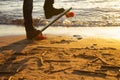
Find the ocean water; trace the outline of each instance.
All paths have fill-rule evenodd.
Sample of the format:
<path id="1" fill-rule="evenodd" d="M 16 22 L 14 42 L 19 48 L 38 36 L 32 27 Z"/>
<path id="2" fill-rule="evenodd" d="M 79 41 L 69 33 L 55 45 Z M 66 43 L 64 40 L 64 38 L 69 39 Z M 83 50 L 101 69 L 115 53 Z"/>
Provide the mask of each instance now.
<path id="1" fill-rule="evenodd" d="M 94 25 L 98 26 L 102 25 L 101 26 L 105 25 L 110 26 L 119 26 L 120 24 L 120 0 L 55 0 L 54 7 L 59 8 L 63 7 L 64 8 L 66 9 L 70 7 L 74 8 L 72 10 L 74 13 L 75 11 L 75 17 L 69 19 L 69 20 L 77 23 L 74 23 L 81 26 L 85 25 L 83 26 L 92 26 L 90 25 L 94 26 Z M 23 19 L 22 6 L 23 8 L 23 0 L 0 0 L 0 24 L 6 24 L 10 22 L 12 20 L 19 19 Z M 43 7 L 44 3 L 45 0 L 32 0 L 34 1 L 33 4 L 33 18 L 41 18 L 45 20 L 44 15 Z"/>
<path id="2" fill-rule="evenodd" d="M 67 25 L 62 26 L 50 27 L 43 33 L 48 34 L 55 34 L 53 33 L 60 35 L 60 34 L 75 35 L 81 35 L 84 37 L 100 37 L 109 38 L 120 39 L 119 33 L 120 31 L 120 0 L 55 0 L 54 7 L 59 8 L 63 7 L 64 8 L 66 9 L 70 7 L 74 8 L 70 11 L 72 11 L 75 13 L 75 17 L 66 19 L 65 16 L 58 20 L 62 22 L 60 24 L 64 23 L 64 21 L 67 21 L 71 23 L 73 25 L 69 25 L 69 28 L 64 27 Z M 11 22 L 11 20 L 22 19 L 23 19 L 22 7 L 23 5 L 23 0 L 0 0 L 0 36 L 17 35 L 25 35 L 25 31 L 23 26 L 11 25 L 5 25 Z M 43 8 L 44 2 L 46 0 L 33 0 L 33 18 L 39 18 L 47 22 L 47 19 L 45 19 L 44 14 Z M 40 29 L 42 28 L 40 27 L 45 25 L 40 25 L 38 29 Z M 54 18 L 54 17 L 50 19 L 49 20 L 55 19 Z M 77 24 L 77 28 L 76 26 Z"/>

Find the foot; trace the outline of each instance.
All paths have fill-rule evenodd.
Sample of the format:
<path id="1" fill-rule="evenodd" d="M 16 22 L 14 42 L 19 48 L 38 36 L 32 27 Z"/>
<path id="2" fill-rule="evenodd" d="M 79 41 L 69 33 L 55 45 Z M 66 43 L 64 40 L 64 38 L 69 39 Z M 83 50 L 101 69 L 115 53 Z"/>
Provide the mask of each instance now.
<path id="1" fill-rule="evenodd" d="M 63 8 L 58 9 L 52 8 L 48 10 L 46 8 L 45 11 L 45 15 L 46 19 L 48 19 L 61 13 L 65 11 L 64 10 Z"/>
<path id="2" fill-rule="evenodd" d="M 35 30 L 27 31 L 26 36 L 27 34 L 27 39 L 31 40 L 37 37 L 37 36 L 42 34 L 41 31 L 34 29 Z"/>
<path id="3" fill-rule="evenodd" d="M 63 8 L 57 9 L 53 7 L 54 2 L 50 3 L 52 2 L 49 2 L 49 0 L 46 0 L 44 6 L 44 10 L 46 19 L 48 19 L 61 13 L 65 11 Z M 52 1 L 53 1 L 54 0 L 52 0 Z"/>

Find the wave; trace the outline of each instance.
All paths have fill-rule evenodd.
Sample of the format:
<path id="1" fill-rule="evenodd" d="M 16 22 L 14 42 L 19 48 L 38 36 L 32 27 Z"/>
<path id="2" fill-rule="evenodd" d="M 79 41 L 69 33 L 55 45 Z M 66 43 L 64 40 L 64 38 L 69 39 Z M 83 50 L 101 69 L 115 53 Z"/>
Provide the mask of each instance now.
<path id="1" fill-rule="evenodd" d="M 72 11 L 75 12 L 75 17 L 71 19 L 67 19 L 66 21 L 66 18 L 61 19 L 55 22 L 52 26 L 81 26 L 85 27 L 92 26 L 120 26 L 120 7 L 118 2 L 120 1 L 120 0 L 102 0 L 76 0 L 78 1 L 72 0 L 56 0 L 55 5 L 55 7 L 62 7 L 67 8 L 72 6 L 73 7 Z M 20 25 L 24 25 L 23 14 L 22 10 L 23 0 L 11 0 L 13 1 L 7 0 L 2 0 L 0 1 L 1 6 L 0 15 L 0 24 L 9 24 Z M 44 26 L 48 24 L 53 19 L 47 20 L 44 17 L 43 5 L 44 1 L 45 0 L 34 0 L 33 19 L 33 25 L 36 26 Z M 40 16 L 40 19 L 37 18 Z M 66 6 L 63 6 L 64 5 Z"/>
<path id="2" fill-rule="evenodd" d="M 113 26 L 111 27 L 116 26 L 120 26 L 120 22 L 118 22 L 120 21 L 116 22 L 112 21 L 114 22 L 110 21 L 105 20 L 107 21 L 73 21 L 66 19 L 62 19 L 64 20 L 60 20 L 56 21 L 53 25 L 52 23 L 52 26 L 65 26 L 70 27 L 74 26 L 79 27 L 79 26 L 84 27 L 103 27 L 108 26 L 106 27 L 111 26 Z M 48 23 L 52 21 L 50 20 L 43 19 L 39 19 L 35 18 L 37 19 L 33 19 L 33 25 L 37 27 L 40 26 L 44 26 L 48 24 Z M 5 19 L 7 20 L 3 22 L 5 22 L 5 24 L 20 25 L 22 25 L 23 27 L 24 23 L 24 20 L 22 19 L 9 20 Z"/>

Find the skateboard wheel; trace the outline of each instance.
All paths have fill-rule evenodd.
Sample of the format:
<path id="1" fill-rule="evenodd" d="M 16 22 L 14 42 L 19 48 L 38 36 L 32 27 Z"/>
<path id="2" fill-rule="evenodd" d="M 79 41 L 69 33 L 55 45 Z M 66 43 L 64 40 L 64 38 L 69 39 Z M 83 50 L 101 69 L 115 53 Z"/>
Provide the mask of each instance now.
<path id="1" fill-rule="evenodd" d="M 67 18 L 72 17 L 74 17 L 75 13 L 74 15 L 74 12 L 67 12 L 66 15 Z"/>
<path id="2" fill-rule="evenodd" d="M 43 40 L 47 38 L 41 34 L 37 35 L 33 40 Z"/>
<path id="3" fill-rule="evenodd" d="M 46 39 L 46 37 L 42 35 L 39 36 L 40 40 L 42 40 Z"/>

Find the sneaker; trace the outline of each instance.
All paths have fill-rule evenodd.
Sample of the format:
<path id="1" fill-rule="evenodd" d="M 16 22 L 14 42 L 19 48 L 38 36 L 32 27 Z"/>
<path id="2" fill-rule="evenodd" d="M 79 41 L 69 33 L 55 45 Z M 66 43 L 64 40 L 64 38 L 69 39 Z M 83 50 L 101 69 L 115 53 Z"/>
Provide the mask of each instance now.
<path id="1" fill-rule="evenodd" d="M 42 34 L 41 31 L 34 29 L 36 30 L 34 30 L 27 32 L 26 33 L 27 39 L 31 40 L 35 38 L 39 35 Z"/>
<path id="2" fill-rule="evenodd" d="M 48 19 L 61 13 L 65 11 L 64 10 L 63 8 L 59 9 L 58 9 L 52 8 L 54 9 L 52 9 L 47 10 L 46 8 L 45 12 L 45 16 L 47 20 Z"/>
<path id="3" fill-rule="evenodd" d="M 46 0 L 44 6 L 44 11 L 46 19 L 48 19 L 61 13 L 65 11 L 64 8 L 57 9 L 53 7 L 54 2 L 49 2 L 49 0 L 48 1 L 47 3 L 47 0 Z"/>

